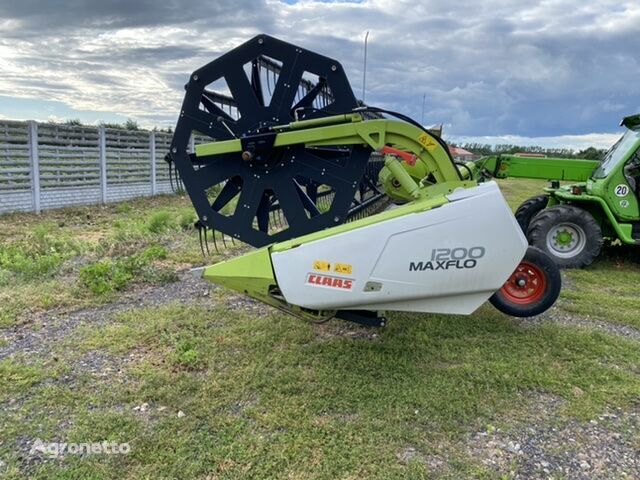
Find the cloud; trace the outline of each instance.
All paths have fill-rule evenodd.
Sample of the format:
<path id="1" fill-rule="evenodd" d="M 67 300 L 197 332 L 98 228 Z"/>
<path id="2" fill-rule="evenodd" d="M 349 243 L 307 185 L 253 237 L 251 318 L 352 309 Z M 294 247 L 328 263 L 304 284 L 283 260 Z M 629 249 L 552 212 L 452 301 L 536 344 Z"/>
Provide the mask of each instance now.
<path id="1" fill-rule="evenodd" d="M 0 95 L 62 102 L 72 109 L 133 117 L 145 125 L 173 125 L 183 96 L 182 87 L 190 72 L 262 31 L 338 59 L 345 67 L 357 96 L 361 96 L 364 32 L 370 29 L 366 102 L 404 112 L 420 120 L 423 93 L 426 97 L 425 123 L 448 123 L 451 136 L 558 136 L 614 131 L 620 118 L 640 107 L 639 59 L 640 43 L 640 3 L 629 1 L 584 2 L 576 0 L 539 1 L 522 4 L 501 0 L 463 1 L 444 3 L 438 1 L 376 0 L 330 2 L 262 0 L 169 0 L 161 3 L 150 0 L 67 0 L 54 2 L 25 0 L 0 3 Z"/>
<path id="2" fill-rule="evenodd" d="M 514 135 L 490 136 L 451 136 L 445 135 L 446 140 L 456 144 L 474 143 L 494 145 L 538 146 L 551 149 L 556 148 L 567 148 L 575 150 L 582 150 L 591 146 L 601 149 L 608 149 L 622 136 L 622 130 L 618 133 L 597 133 L 578 135 L 546 136 L 547 137 L 530 137 Z"/>

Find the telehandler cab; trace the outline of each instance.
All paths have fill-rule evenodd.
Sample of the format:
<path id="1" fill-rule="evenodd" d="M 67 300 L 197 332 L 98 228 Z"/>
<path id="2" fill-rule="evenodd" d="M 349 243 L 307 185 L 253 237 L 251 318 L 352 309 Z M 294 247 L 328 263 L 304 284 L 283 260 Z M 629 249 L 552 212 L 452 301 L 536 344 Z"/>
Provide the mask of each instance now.
<path id="1" fill-rule="evenodd" d="M 627 129 L 621 138 L 610 148 L 601 161 L 577 159 L 523 157 L 515 155 L 500 155 L 488 157 L 466 164 L 476 178 L 502 178 L 511 177 L 534 178 L 551 180 L 551 185 L 543 190 L 547 193 L 529 199 L 522 203 L 515 213 L 516 219 L 527 236 L 529 243 L 550 255 L 559 266 L 565 268 L 581 268 L 591 264 L 600 253 L 603 242 L 619 240 L 623 244 L 640 245 L 640 212 L 639 208 L 640 180 L 640 114 L 625 117 L 620 124 Z M 561 181 L 577 182 L 560 186 Z"/>

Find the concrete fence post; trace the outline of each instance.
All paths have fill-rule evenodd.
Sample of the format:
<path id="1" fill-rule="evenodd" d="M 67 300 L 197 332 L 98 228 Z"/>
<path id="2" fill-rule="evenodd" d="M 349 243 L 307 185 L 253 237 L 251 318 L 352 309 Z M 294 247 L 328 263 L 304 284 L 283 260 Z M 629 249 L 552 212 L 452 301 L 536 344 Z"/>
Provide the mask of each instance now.
<path id="1" fill-rule="evenodd" d="M 106 144 L 106 132 L 104 126 L 100 126 L 98 129 L 99 162 L 100 172 L 101 200 L 103 204 L 107 204 L 107 167 Z"/>
<path id="2" fill-rule="evenodd" d="M 156 149 L 155 132 L 151 131 L 149 135 L 149 145 L 151 168 L 150 176 L 151 186 L 151 194 L 152 196 L 157 194 L 156 173 Z"/>
<path id="3" fill-rule="evenodd" d="M 33 210 L 37 213 L 41 213 L 40 190 L 40 175 L 39 164 L 38 141 L 38 124 L 34 121 L 28 121 L 29 154 L 30 162 L 31 187 L 32 193 L 32 204 Z"/>

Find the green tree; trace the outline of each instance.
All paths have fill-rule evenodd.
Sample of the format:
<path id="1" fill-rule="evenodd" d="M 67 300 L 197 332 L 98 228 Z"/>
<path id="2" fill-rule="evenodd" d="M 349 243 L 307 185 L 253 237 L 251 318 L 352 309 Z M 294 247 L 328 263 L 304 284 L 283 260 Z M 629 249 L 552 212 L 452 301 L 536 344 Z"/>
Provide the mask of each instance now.
<path id="1" fill-rule="evenodd" d="M 595 147 L 591 146 L 586 149 L 579 151 L 577 155 L 578 157 L 587 159 L 592 160 L 601 160 L 605 152 L 605 150 L 595 148 Z"/>
<path id="2" fill-rule="evenodd" d="M 135 120 L 128 118 L 130 119 L 127 119 L 124 125 L 124 128 L 128 130 L 139 130 L 140 128 L 138 124 Z"/>

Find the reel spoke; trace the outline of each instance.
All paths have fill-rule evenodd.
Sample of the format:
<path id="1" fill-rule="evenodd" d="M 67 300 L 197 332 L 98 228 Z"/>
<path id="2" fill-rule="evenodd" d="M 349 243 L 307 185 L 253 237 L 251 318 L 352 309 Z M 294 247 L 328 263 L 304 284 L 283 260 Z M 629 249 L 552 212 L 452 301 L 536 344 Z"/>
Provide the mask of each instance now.
<path id="1" fill-rule="evenodd" d="M 371 152 L 371 148 L 360 146 L 345 147 L 339 145 L 308 148 L 303 144 L 287 147 L 264 146 L 243 156 L 240 152 L 199 157 L 189 151 L 189 135 L 194 132 L 216 141 L 240 139 L 244 148 L 251 140 L 274 132 L 271 127 L 292 122 L 352 111 L 358 104 L 343 69 L 337 61 L 265 35 L 260 35 L 194 72 L 190 77 L 171 147 L 171 156 L 176 168 L 176 189 L 183 184 L 192 199 L 201 223 L 222 233 L 223 244 L 225 234 L 255 246 L 261 246 L 337 225 L 345 221 L 356 197 L 362 202 L 378 177 L 362 178 L 370 170 L 367 166 Z"/>

